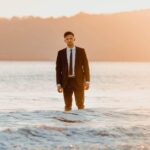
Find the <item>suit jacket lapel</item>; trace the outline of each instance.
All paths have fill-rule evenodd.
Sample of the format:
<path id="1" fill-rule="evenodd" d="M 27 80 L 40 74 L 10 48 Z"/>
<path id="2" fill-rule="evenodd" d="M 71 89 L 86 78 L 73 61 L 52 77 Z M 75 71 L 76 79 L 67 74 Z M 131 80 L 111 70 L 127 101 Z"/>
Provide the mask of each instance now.
<path id="1" fill-rule="evenodd" d="M 75 68 L 74 68 L 76 72 L 77 61 L 78 53 L 78 48 L 76 46 L 75 58 Z"/>
<path id="2" fill-rule="evenodd" d="M 67 65 L 68 64 L 67 59 L 67 49 L 64 49 L 64 61 Z"/>

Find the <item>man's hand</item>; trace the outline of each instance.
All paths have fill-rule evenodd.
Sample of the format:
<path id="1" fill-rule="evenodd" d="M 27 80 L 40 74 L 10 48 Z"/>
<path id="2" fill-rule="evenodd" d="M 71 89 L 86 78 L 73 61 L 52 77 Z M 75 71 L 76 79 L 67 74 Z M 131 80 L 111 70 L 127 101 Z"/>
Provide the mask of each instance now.
<path id="1" fill-rule="evenodd" d="M 61 85 L 57 85 L 57 91 L 60 93 L 64 92 L 63 91 L 63 87 L 62 89 Z"/>
<path id="2" fill-rule="evenodd" d="M 84 83 L 84 90 L 88 90 L 90 85 L 89 86 L 89 82 L 88 81 Z"/>

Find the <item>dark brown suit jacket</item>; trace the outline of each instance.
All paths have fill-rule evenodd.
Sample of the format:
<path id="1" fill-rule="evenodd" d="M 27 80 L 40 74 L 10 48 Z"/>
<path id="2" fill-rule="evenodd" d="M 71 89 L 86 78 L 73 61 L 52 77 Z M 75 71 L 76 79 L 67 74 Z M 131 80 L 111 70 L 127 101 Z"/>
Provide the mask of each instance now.
<path id="1" fill-rule="evenodd" d="M 83 86 L 83 83 L 86 81 L 90 81 L 90 73 L 88 61 L 86 53 L 84 48 L 79 48 L 81 47 L 76 46 L 75 61 L 75 74 L 77 82 L 79 86 Z M 58 51 L 56 63 L 56 82 L 57 84 L 61 84 L 62 87 L 65 87 L 67 83 L 68 79 L 68 71 L 67 54 L 67 49 L 65 48 L 63 49 Z"/>

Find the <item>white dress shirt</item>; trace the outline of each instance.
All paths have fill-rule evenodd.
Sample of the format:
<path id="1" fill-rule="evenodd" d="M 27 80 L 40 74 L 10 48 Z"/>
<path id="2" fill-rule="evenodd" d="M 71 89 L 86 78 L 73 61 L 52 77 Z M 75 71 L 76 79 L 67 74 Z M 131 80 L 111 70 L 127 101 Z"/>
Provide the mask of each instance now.
<path id="1" fill-rule="evenodd" d="M 76 47 L 75 46 L 71 48 L 67 47 L 67 56 L 68 68 L 68 72 L 69 70 L 70 66 L 69 68 L 70 64 L 70 54 L 72 48 L 72 67 L 73 71 L 71 76 L 70 74 L 69 77 L 74 76 L 75 76 L 75 59 Z"/>

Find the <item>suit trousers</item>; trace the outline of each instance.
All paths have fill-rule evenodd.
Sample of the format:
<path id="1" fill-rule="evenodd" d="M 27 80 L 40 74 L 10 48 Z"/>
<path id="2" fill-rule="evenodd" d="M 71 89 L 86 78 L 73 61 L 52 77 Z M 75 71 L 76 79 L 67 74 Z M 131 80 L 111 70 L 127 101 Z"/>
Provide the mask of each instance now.
<path id="1" fill-rule="evenodd" d="M 84 102 L 84 88 L 85 87 L 81 86 L 78 85 L 75 77 L 69 77 L 68 80 L 67 85 L 64 87 L 63 92 L 64 99 L 65 105 L 64 110 L 71 110 L 72 108 L 72 97 L 73 93 L 74 93 L 76 105 L 77 105 L 78 109 L 83 109 L 85 107 Z"/>

